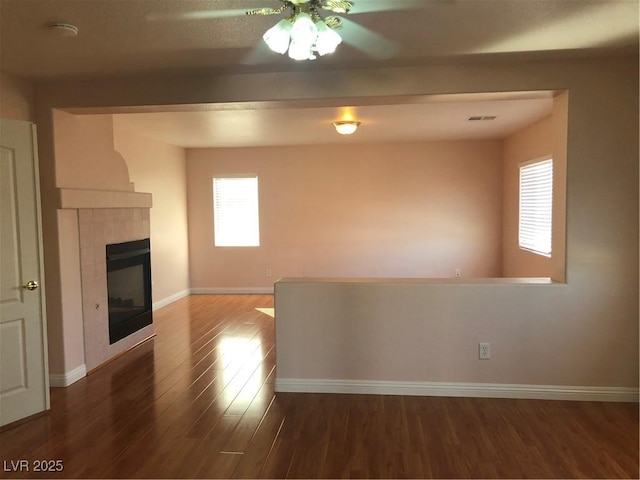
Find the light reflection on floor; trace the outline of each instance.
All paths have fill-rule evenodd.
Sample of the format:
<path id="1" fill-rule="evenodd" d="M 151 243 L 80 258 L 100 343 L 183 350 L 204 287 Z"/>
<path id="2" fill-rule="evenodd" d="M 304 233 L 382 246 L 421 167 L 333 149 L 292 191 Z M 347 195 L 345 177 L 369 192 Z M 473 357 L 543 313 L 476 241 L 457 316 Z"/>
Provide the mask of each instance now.
<path id="1" fill-rule="evenodd" d="M 256 308 L 256 310 L 268 315 L 273 318 L 275 317 L 275 308 Z"/>
<path id="2" fill-rule="evenodd" d="M 218 347 L 224 369 L 222 373 L 224 384 L 228 386 L 222 391 L 223 400 L 230 403 L 232 401 L 250 402 L 262 386 L 264 379 L 262 375 L 262 367 L 263 353 L 262 344 L 259 339 L 248 339 L 244 337 L 225 337 L 220 340 Z"/>

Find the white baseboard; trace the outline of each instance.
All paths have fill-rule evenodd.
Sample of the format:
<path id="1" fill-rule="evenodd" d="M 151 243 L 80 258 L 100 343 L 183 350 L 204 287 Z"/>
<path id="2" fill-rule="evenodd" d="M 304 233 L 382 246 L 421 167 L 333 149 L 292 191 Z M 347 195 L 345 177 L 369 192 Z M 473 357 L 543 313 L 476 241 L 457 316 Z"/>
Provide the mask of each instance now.
<path id="1" fill-rule="evenodd" d="M 332 393 L 399 395 L 416 396 L 471 397 L 496 398 L 564 400 L 622 402 L 639 402 L 639 388 L 614 387 L 506 384 L 457 383 L 431 382 L 414 382 L 310 379 L 299 379 L 277 378 L 275 384 L 276 392 Z"/>
<path id="2" fill-rule="evenodd" d="M 176 293 L 170 296 L 158 301 L 153 303 L 152 308 L 153 311 L 157 310 L 170 304 L 174 302 L 191 294 L 191 289 L 186 289 Z"/>
<path id="3" fill-rule="evenodd" d="M 87 373 L 86 366 L 84 364 L 70 371 L 63 374 L 50 374 L 49 377 L 50 387 L 66 387 L 85 377 Z"/>
<path id="4" fill-rule="evenodd" d="M 269 286 L 267 287 L 199 287 L 190 289 L 191 294 L 197 295 L 202 294 L 274 294 L 274 286 Z"/>

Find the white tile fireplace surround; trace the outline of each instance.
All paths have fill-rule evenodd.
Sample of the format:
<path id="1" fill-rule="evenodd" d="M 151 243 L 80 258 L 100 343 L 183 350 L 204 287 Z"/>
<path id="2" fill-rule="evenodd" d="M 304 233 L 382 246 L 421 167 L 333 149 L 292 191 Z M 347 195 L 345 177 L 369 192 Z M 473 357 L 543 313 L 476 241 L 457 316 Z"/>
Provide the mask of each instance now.
<path id="1" fill-rule="evenodd" d="M 106 257 L 105 250 L 106 245 L 150 238 L 149 208 L 105 208 L 101 209 L 78 209 L 82 295 L 82 304 L 84 331 L 85 363 L 88 371 L 94 368 L 154 334 L 152 324 L 110 345 L 109 341 Z"/>

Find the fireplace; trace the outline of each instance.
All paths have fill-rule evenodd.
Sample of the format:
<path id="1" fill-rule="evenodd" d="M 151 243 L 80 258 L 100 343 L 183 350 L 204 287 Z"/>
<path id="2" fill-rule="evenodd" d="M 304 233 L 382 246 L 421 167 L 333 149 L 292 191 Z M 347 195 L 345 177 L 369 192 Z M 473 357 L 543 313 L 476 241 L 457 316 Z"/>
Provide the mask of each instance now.
<path id="1" fill-rule="evenodd" d="M 151 280 L 150 255 L 150 239 L 144 239 L 120 243 L 106 245 L 106 260 L 108 304 L 109 343 L 113 344 L 152 323 Z"/>

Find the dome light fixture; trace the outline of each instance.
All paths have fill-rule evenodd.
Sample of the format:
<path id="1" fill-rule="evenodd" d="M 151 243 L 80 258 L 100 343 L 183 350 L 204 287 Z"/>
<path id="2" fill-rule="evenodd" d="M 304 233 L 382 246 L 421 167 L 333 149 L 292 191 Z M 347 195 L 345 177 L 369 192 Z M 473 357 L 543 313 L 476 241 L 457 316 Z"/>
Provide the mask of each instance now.
<path id="1" fill-rule="evenodd" d="M 337 133 L 343 135 L 350 135 L 355 133 L 361 122 L 357 121 L 337 121 L 332 123 L 335 128 Z"/>

